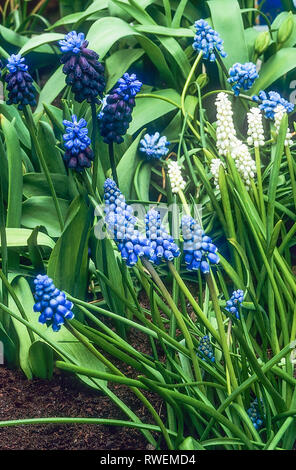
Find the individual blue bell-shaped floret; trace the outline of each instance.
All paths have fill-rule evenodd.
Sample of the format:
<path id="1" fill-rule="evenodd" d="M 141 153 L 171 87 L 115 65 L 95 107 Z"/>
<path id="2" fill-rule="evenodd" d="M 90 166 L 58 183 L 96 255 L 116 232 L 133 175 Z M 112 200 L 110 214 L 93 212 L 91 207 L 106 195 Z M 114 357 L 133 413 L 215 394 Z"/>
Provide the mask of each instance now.
<path id="1" fill-rule="evenodd" d="M 75 30 L 67 34 L 63 40 L 59 41 L 60 48 L 63 54 L 61 58 L 62 65 L 64 63 L 63 71 L 66 76 L 66 83 L 70 86 L 76 101 L 80 103 L 85 100 L 90 103 L 99 103 L 98 96 L 102 97 L 102 95 L 106 85 L 104 73 L 104 67 L 98 60 L 99 56 L 96 52 L 87 48 L 88 42 L 85 38 L 84 33 L 77 33 Z"/>
<path id="2" fill-rule="evenodd" d="M 244 64 L 236 63 L 230 68 L 229 73 L 230 77 L 228 79 L 229 83 L 233 84 L 232 88 L 236 97 L 239 95 L 241 90 L 242 89 L 246 91 L 250 89 L 255 81 L 259 76 L 256 69 L 256 65 L 252 62 L 248 62 Z"/>
<path id="3" fill-rule="evenodd" d="M 36 92 L 35 88 L 33 84 L 33 79 L 28 71 L 28 67 L 25 62 L 25 58 L 22 58 L 20 54 L 14 55 L 13 53 L 8 59 L 7 68 L 8 72 L 5 76 L 5 82 L 7 83 L 8 97 L 7 104 L 18 104 L 18 109 L 22 110 L 26 105 L 30 105 L 32 107 L 36 106 L 37 103 L 35 98 Z"/>
<path id="4" fill-rule="evenodd" d="M 262 426 L 264 421 L 264 417 L 262 416 L 261 416 L 260 412 L 257 397 L 251 404 L 250 408 L 247 411 L 247 413 L 251 420 L 256 430 L 259 430 Z M 262 404 L 262 399 L 261 402 Z"/>
<path id="5" fill-rule="evenodd" d="M 260 91 L 259 94 L 252 97 L 253 101 L 259 103 L 259 108 L 264 111 L 266 118 L 273 120 L 275 116 L 275 111 L 278 105 L 282 105 L 288 113 L 292 112 L 294 109 L 294 104 L 293 104 L 281 97 L 281 95 L 275 91 L 271 91 L 267 93 L 264 91 Z"/>
<path id="6" fill-rule="evenodd" d="M 138 259 L 144 256 L 150 258 L 153 254 L 153 249 L 151 248 L 149 240 L 135 228 L 137 221 L 136 217 L 134 216 L 132 207 L 126 204 L 124 195 L 120 191 L 113 180 L 109 178 L 105 181 L 104 187 L 105 213 L 105 222 L 109 233 L 114 239 L 122 256 L 128 267 L 132 267 L 137 263 Z"/>
<path id="7" fill-rule="evenodd" d="M 221 57 L 226 57 L 227 55 L 223 47 L 223 42 L 218 32 L 217 32 L 210 26 L 208 22 L 203 19 L 199 19 L 201 20 L 196 21 L 194 25 L 196 29 L 196 34 L 194 38 L 193 47 L 198 52 L 203 51 L 203 58 L 214 62 L 216 59 L 215 51 L 221 55 Z"/>
<path id="8" fill-rule="evenodd" d="M 182 231 L 184 243 L 183 248 L 185 259 L 185 263 L 187 266 L 187 270 L 192 271 L 200 270 L 204 273 L 208 273 L 210 270 L 210 264 L 218 264 L 220 260 L 217 252 L 217 248 L 213 243 L 211 238 L 206 235 L 199 224 L 190 216 L 187 215 L 182 217 Z"/>
<path id="9" fill-rule="evenodd" d="M 239 308 L 239 307 L 242 303 L 244 299 L 244 291 L 240 289 L 237 290 L 233 292 L 231 297 L 226 303 L 226 310 L 233 315 L 239 320 L 240 319 Z"/>
<path id="10" fill-rule="evenodd" d="M 152 135 L 146 134 L 144 136 L 140 141 L 140 149 L 139 147 L 140 152 L 144 153 L 146 160 L 159 159 L 167 154 L 169 150 L 168 147 L 170 144 L 165 136 L 160 137 L 159 131 Z"/>
<path id="11" fill-rule="evenodd" d="M 63 120 L 66 132 L 63 136 L 64 141 L 65 153 L 63 157 L 65 163 L 67 167 L 80 172 L 85 168 L 89 168 L 94 157 L 93 152 L 90 147 L 91 140 L 88 136 L 88 132 L 87 123 L 85 119 L 78 120 L 76 115 L 72 115 L 72 121 Z"/>
<path id="12" fill-rule="evenodd" d="M 152 208 L 145 216 L 146 230 L 146 238 L 150 241 L 150 245 L 153 250 L 153 254 L 149 259 L 152 263 L 159 264 L 162 260 L 167 261 L 172 261 L 176 257 L 180 256 L 180 249 L 174 241 L 173 237 L 169 234 L 165 228 L 161 223 L 160 213 Z"/>
<path id="13" fill-rule="evenodd" d="M 198 351 L 197 355 L 204 361 L 208 360 L 211 362 L 215 362 L 214 350 L 211 344 L 210 339 L 208 335 L 204 336 L 200 340 L 198 347 Z"/>
<path id="14" fill-rule="evenodd" d="M 132 119 L 132 112 L 135 105 L 135 97 L 142 87 L 142 83 L 137 78 L 135 74 L 131 74 L 125 73 L 121 79 L 120 78 L 113 90 L 109 94 L 104 97 L 101 110 L 98 116 L 100 125 L 100 132 L 105 143 L 109 144 L 114 143 L 123 143 L 123 135 L 125 135 Z"/>
<path id="15" fill-rule="evenodd" d="M 36 302 L 33 308 L 35 312 L 40 312 L 39 321 L 41 323 L 52 327 L 53 331 L 57 332 L 65 322 L 65 320 L 70 320 L 75 317 L 72 311 L 73 305 L 66 297 L 65 293 L 56 288 L 51 278 L 46 275 L 37 275 L 34 281 L 35 289 L 34 297 Z"/>

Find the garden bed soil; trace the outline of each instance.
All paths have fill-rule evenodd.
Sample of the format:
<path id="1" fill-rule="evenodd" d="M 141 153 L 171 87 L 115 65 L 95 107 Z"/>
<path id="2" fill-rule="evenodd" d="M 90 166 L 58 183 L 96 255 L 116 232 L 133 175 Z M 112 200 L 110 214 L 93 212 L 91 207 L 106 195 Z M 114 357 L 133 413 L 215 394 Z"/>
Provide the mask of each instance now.
<path id="1" fill-rule="evenodd" d="M 35 379 L 28 381 L 21 371 L 9 369 L 5 366 L 0 366 L 0 421 L 17 419 L 49 417 L 86 417 L 129 420 L 109 398 L 84 385 L 73 376 L 56 370 L 51 381 L 47 380 Z M 47 424 L 45 425 L 26 425 L 14 427 L 0 428 L 0 450 L 149 450 L 153 449 L 141 432 L 134 429 L 110 426 L 88 425 Z M 128 406 L 132 409 L 143 422 L 154 424 L 149 413 L 142 404 L 128 388 L 117 384 L 109 384 L 110 389 Z M 137 331 L 130 331 L 130 341 L 144 352 L 150 352 L 144 336 Z M 146 395 L 161 416 L 164 412 L 161 400 L 157 396 L 147 393 Z M 137 375 L 127 365 L 115 364 L 129 376 Z M 154 435 L 157 440 L 157 434 Z"/>

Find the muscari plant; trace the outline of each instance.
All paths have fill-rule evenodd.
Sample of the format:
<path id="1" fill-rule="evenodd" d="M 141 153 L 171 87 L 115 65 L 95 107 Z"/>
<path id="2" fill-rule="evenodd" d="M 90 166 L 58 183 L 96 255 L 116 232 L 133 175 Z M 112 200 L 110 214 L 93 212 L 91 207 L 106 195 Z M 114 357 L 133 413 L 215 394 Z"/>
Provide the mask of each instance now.
<path id="1" fill-rule="evenodd" d="M 168 137 L 167 132 L 138 136 L 126 151 L 127 132 L 146 93 L 140 91 L 142 84 L 136 76 L 125 72 L 105 94 L 90 82 L 83 104 L 76 83 L 86 77 L 79 72 L 70 83 L 61 110 L 45 104 L 43 116 L 32 115 L 26 88 L 14 95 L 23 107 L 18 113 L 9 100 L 2 109 L 14 109 L 14 123 L 1 115 L 2 132 L 0 154 L 5 166 L 1 180 L 1 239 L 2 269 L 1 334 L 8 360 L 21 366 L 28 377 L 51 375 L 54 354 L 57 368 L 75 373 L 88 385 L 109 396 L 127 416 L 128 421 L 92 419 L 92 423 L 121 425 L 139 428 L 153 447 L 175 449 L 291 449 L 295 442 L 295 389 L 294 366 L 290 360 L 291 344 L 296 335 L 295 304 L 295 281 L 291 270 L 296 227 L 295 222 L 296 191 L 292 133 L 288 128 L 287 115 L 294 106 L 275 92 L 248 89 L 259 80 L 251 66 L 246 68 L 234 61 L 236 72 L 243 71 L 242 77 L 230 74 L 224 63 L 223 34 L 214 30 L 206 20 L 198 20 L 192 49 L 195 56 L 181 93 L 179 109 L 180 129 Z M 202 61 L 218 67 L 225 80 L 235 76 L 236 88 L 203 93 L 196 72 Z M 149 411 L 155 424 L 145 424 L 108 387 L 108 381 L 127 385 Z M 84 36 L 74 31 L 61 40 L 61 47 L 74 40 L 74 47 L 61 52 L 73 57 L 73 71 L 84 53 Z M 158 205 L 161 200 L 182 205 L 175 218 L 181 234 L 176 240 L 171 236 L 174 216 L 162 221 Z M 144 355 L 128 342 L 129 328 L 134 328 L 149 338 L 152 353 Z M 160 416 L 144 394 L 147 390 L 157 393 L 166 405 L 166 415 Z M 139 374 L 136 379 L 127 378 L 105 353 L 131 366 Z M 136 217 L 132 204 L 136 200 L 144 205 L 146 214 Z M 214 95 L 217 113 L 213 120 L 206 106 Z M 150 307 L 142 306 L 138 298 L 139 288 L 146 293 Z M 95 228 L 101 222 L 106 227 L 104 239 L 95 236 Z M 86 418 L 56 418 L 57 422 L 91 422 Z M 155 177 L 150 191 L 142 189 L 149 173 Z M 203 205 L 202 216 L 192 213 L 192 202 Z M 197 96 L 193 111 L 188 96 L 192 86 Z M 170 98 L 155 95 L 150 100 L 159 104 Z M 51 418 L 42 420 L 22 420 L 21 424 L 50 422 Z M 116 331 L 102 320 L 105 316 L 115 323 Z M 19 55 L 21 76 L 27 72 Z M 242 114 L 248 125 L 247 132 L 242 125 Z M 167 150 L 167 137 L 171 143 L 171 154 Z M 19 424 L 1 421 L 0 426 Z M 19 352 L 16 339 L 24 346 Z M 98 57 L 90 53 L 91 61 Z"/>

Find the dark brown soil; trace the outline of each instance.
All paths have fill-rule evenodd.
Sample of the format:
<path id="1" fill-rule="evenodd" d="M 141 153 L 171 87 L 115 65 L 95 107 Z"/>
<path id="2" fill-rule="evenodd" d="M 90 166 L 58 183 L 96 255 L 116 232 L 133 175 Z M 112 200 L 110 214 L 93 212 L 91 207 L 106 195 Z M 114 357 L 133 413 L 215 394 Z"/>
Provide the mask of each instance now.
<path id="1" fill-rule="evenodd" d="M 72 376 L 56 371 L 51 381 L 38 379 L 28 381 L 20 371 L 10 370 L 4 366 L 0 366 L 0 421 L 5 420 L 45 417 L 88 417 L 129 420 L 109 398 L 85 386 Z M 142 450 L 151 449 L 151 446 L 141 432 L 137 430 L 111 426 L 87 425 L 66 425 L 47 424 L 45 425 L 29 425 L 6 428 L 0 428 L 0 450 Z M 129 389 L 121 385 L 109 384 L 110 388 L 145 423 L 153 423 L 151 416 L 141 403 Z M 157 396 L 146 394 L 160 416 L 164 412 L 161 400 Z M 131 332 L 131 342 L 137 341 L 141 346 L 141 350 L 145 349 L 144 337 L 139 339 L 139 332 Z M 136 375 L 127 366 L 121 367 L 128 376 Z"/>

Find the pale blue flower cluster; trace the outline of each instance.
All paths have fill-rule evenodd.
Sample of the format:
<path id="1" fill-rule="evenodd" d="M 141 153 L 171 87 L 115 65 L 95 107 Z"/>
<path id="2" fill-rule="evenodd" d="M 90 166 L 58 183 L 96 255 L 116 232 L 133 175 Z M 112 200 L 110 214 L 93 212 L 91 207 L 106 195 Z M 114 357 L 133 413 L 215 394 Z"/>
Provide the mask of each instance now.
<path id="1" fill-rule="evenodd" d="M 171 144 L 167 140 L 166 136 L 160 137 L 160 133 L 156 132 L 154 135 L 145 134 L 143 139 L 140 140 L 140 151 L 145 154 L 145 156 L 148 161 L 152 159 L 159 159 L 167 154 L 169 150 L 168 147 Z"/>
<path id="2" fill-rule="evenodd" d="M 288 114 L 294 110 L 294 105 L 288 101 L 282 98 L 280 94 L 274 91 L 271 91 L 267 93 L 264 91 L 260 91 L 259 94 L 252 97 L 253 101 L 259 103 L 259 108 L 264 111 L 266 118 L 273 120 L 275 115 L 275 110 L 278 105 L 282 105 L 286 110 Z"/>
<path id="3" fill-rule="evenodd" d="M 248 62 L 244 64 L 236 63 L 230 68 L 228 82 L 233 84 L 232 88 L 236 97 L 239 95 L 241 90 L 242 89 L 246 91 L 250 89 L 253 86 L 254 82 L 259 76 L 256 69 L 256 65 L 252 62 Z"/>
<path id="4" fill-rule="evenodd" d="M 71 52 L 75 54 L 79 53 L 85 41 L 85 37 L 84 33 L 77 33 L 76 31 L 72 31 L 67 34 L 64 39 L 59 41 L 60 48 L 63 53 Z"/>
<path id="5" fill-rule="evenodd" d="M 8 59 L 7 67 L 10 73 L 14 73 L 20 71 L 26 71 L 28 70 L 28 66 L 25 63 L 25 58 L 23 57 L 19 54 L 16 55 L 12 54 Z"/>
<path id="6" fill-rule="evenodd" d="M 187 266 L 187 270 L 191 271 L 200 270 L 204 273 L 208 273 L 210 270 L 210 264 L 218 264 L 220 260 L 217 251 L 217 247 L 212 243 L 212 239 L 206 235 L 198 223 L 190 216 L 182 216 L 182 231 L 184 242 L 183 248 L 185 257 L 185 263 Z"/>
<path id="7" fill-rule="evenodd" d="M 216 60 L 215 52 L 219 53 L 222 57 L 226 57 L 227 55 L 223 47 L 223 42 L 220 36 L 204 19 L 199 19 L 201 20 L 196 21 L 194 25 L 196 29 L 196 34 L 194 38 L 193 47 L 196 51 L 203 51 L 203 57 L 213 62 Z"/>
<path id="8" fill-rule="evenodd" d="M 146 214 L 145 220 L 146 226 L 146 236 L 150 243 L 150 245 L 153 251 L 153 255 L 148 260 L 154 263 L 159 264 L 163 258 L 165 261 L 172 261 L 176 257 L 180 256 L 180 249 L 174 241 L 173 237 L 170 235 L 162 224 L 160 215 L 159 211 L 152 209 Z"/>
<path id="9" fill-rule="evenodd" d="M 153 251 L 147 238 L 138 231 L 135 227 L 137 220 L 133 213 L 132 207 L 126 204 L 124 196 L 117 187 L 115 182 L 109 178 L 105 182 L 104 186 L 105 214 L 105 222 L 109 232 L 114 238 L 122 257 L 125 261 L 127 266 L 131 267 L 135 265 L 140 257 L 145 256 L 149 258 L 153 255 Z"/>

